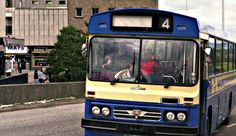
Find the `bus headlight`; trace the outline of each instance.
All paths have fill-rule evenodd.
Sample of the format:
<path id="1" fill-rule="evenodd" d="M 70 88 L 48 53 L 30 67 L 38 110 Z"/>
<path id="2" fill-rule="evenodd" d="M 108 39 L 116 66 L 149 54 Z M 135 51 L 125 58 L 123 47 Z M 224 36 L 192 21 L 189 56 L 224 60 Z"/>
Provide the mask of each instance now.
<path id="1" fill-rule="evenodd" d="M 185 121 L 186 119 L 186 114 L 181 112 L 177 114 L 177 119 L 180 121 Z"/>
<path id="2" fill-rule="evenodd" d="M 166 116 L 167 120 L 172 121 L 175 119 L 175 114 L 172 112 L 167 112 Z"/>
<path id="3" fill-rule="evenodd" d="M 110 112 L 109 108 L 105 107 L 103 107 L 102 110 L 102 114 L 106 116 L 110 114 Z"/>
<path id="4" fill-rule="evenodd" d="M 92 114 L 96 115 L 100 114 L 100 108 L 96 106 L 93 106 L 92 109 Z"/>

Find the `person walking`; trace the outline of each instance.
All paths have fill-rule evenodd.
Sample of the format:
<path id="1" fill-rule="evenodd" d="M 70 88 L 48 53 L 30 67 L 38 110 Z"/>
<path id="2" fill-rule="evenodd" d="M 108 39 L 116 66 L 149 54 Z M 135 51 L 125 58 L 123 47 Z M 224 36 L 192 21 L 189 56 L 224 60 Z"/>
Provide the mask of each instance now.
<path id="1" fill-rule="evenodd" d="M 34 83 L 39 83 L 39 78 L 38 71 L 36 69 L 34 72 Z"/>
<path id="2" fill-rule="evenodd" d="M 39 78 L 38 76 L 39 80 L 38 78 L 39 82 L 40 83 L 44 83 L 46 79 L 45 73 L 44 75 L 42 68 L 39 73 Z"/>

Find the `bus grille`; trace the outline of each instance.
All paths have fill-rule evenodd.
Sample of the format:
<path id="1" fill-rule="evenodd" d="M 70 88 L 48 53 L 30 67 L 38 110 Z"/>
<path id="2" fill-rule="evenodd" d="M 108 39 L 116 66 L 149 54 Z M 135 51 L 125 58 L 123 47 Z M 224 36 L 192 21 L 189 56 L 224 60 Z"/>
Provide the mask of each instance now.
<path id="1" fill-rule="evenodd" d="M 143 109 L 117 109 L 117 108 L 113 110 L 113 114 L 115 118 L 120 119 L 125 119 L 142 120 L 159 121 L 160 121 L 161 117 L 161 115 L 160 111 L 151 111 Z"/>

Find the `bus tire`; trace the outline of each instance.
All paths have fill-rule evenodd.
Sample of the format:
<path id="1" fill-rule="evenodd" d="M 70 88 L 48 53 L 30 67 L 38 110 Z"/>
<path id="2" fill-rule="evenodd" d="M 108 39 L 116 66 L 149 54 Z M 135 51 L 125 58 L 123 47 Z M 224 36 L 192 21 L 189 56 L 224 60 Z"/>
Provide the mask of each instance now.
<path id="1" fill-rule="evenodd" d="M 223 122 L 224 125 L 228 125 L 230 121 L 231 116 L 231 112 L 232 108 L 231 110 L 232 98 L 232 94 L 230 94 L 230 98 L 228 106 L 227 115 L 227 116 Z"/>
<path id="2" fill-rule="evenodd" d="M 207 115 L 206 122 L 206 126 L 205 130 L 206 128 L 205 132 L 205 136 L 210 136 L 210 129 L 211 125 L 210 124 L 210 120 L 208 116 Z"/>
<path id="3" fill-rule="evenodd" d="M 206 118 L 206 121 L 205 132 L 204 136 L 210 136 L 211 134 L 211 126 L 212 112 L 212 107 L 210 106 L 209 105 L 208 110 Z"/>

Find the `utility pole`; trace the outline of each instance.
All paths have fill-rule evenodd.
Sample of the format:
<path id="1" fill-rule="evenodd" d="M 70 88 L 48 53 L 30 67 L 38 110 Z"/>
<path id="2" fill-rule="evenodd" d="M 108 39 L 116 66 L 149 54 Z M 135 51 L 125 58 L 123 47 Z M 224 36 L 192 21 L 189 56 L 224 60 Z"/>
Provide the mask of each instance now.
<path id="1" fill-rule="evenodd" d="M 159 0 L 156 0 L 156 8 L 159 9 Z"/>
<path id="2" fill-rule="evenodd" d="M 188 5 L 187 0 L 186 1 L 186 15 L 188 12 Z"/>
<path id="3" fill-rule="evenodd" d="M 222 0 L 222 28 L 223 32 L 225 28 L 224 29 L 225 25 L 224 22 L 225 24 L 224 20 L 225 16 L 224 18 L 224 0 Z"/>

